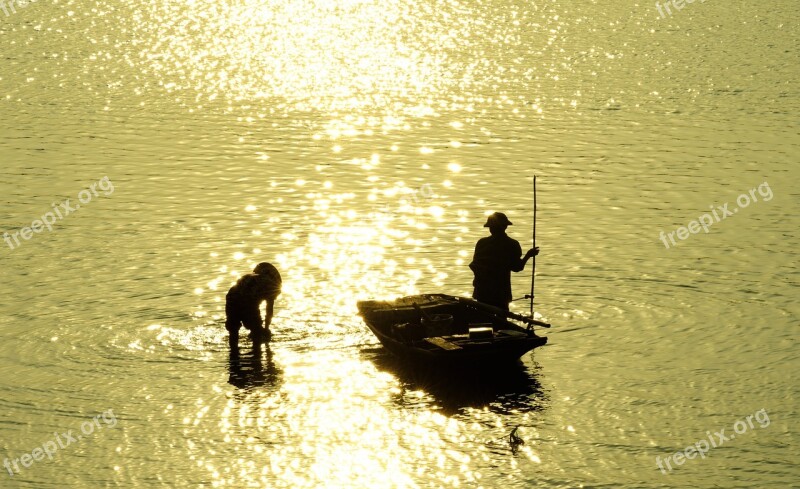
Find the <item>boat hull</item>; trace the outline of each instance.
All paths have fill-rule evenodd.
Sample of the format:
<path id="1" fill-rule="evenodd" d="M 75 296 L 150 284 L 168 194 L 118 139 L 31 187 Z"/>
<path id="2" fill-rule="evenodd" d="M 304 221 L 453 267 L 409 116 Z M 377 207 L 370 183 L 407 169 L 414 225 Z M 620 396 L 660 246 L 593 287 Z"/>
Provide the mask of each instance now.
<path id="1" fill-rule="evenodd" d="M 526 353 L 547 343 L 547 338 L 538 336 L 531 331 L 495 314 L 481 309 L 480 303 L 442 294 L 426 294 L 405 297 L 390 301 L 362 301 L 358 303 L 358 309 L 366 324 L 388 351 L 404 361 L 416 365 L 426 365 L 489 368 L 516 363 Z M 426 331 L 424 326 L 419 325 L 429 316 L 452 317 L 452 323 L 443 329 L 440 324 L 436 331 Z M 405 329 L 414 329 L 415 335 L 402 334 Z"/>

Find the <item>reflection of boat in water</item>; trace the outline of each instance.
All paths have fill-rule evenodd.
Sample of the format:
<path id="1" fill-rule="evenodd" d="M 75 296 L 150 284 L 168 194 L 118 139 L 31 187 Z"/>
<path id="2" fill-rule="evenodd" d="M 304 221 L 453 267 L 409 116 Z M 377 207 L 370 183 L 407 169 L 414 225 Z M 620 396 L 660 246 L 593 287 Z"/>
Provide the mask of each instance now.
<path id="1" fill-rule="evenodd" d="M 522 364 L 509 364 L 502 368 L 486 369 L 476 368 L 459 371 L 465 375 L 454 375 L 451 369 L 440 369 L 420 368 L 387 353 L 385 349 L 361 351 L 363 355 L 376 366 L 379 370 L 390 373 L 400 382 L 400 389 L 392 392 L 392 397 L 399 405 L 409 408 L 428 408 L 432 405 L 442 409 L 444 414 L 454 414 L 465 408 L 485 408 L 492 412 L 500 414 L 523 413 L 545 409 L 549 401 L 548 397 L 537 377 L 536 367 Z M 419 391 L 424 392 L 428 396 L 420 396 Z"/>
<path id="2" fill-rule="evenodd" d="M 509 320 L 511 318 L 533 325 L 549 326 L 544 323 L 511 313 L 467 298 L 438 294 L 426 294 L 403 297 L 392 301 L 358 301 L 358 309 L 366 324 L 388 351 L 404 360 L 419 365 L 451 366 L 488 368 L 514 362 L 530 350 L 547 343 L 547 338 L 538 336 L 531 329 L 523 327 Z"/>

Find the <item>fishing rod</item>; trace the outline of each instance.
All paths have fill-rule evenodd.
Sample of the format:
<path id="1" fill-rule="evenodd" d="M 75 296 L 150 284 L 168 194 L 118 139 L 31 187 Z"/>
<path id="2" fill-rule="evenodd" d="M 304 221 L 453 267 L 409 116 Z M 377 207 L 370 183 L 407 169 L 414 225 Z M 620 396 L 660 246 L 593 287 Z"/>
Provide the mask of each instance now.
<path id="1" fill-rule="evenodd" d="M 534 175 L 533 180 L 533 230 L 532 234 L 533 248 L 535 251 L 536 245 L 536 216 L 537 210 L 536 187 L 536 175 Z M 534 316 L 534 293 L 535 275 L 536 255 L 534 251 L 533 257 L 530 295 L 530 316 L 532 320 Z"/>
<path id="2" fill-rule="evenodd" d="M 464 297 L 455 297 L 458 301 L 470 307 L 490 313 L 498 317 L 509 318 L 517 320 L 530 326 L 535 325 L 550 328 L 551 324 L 530 318 L 487 304 L 476 301 L 476 300 Z"/>

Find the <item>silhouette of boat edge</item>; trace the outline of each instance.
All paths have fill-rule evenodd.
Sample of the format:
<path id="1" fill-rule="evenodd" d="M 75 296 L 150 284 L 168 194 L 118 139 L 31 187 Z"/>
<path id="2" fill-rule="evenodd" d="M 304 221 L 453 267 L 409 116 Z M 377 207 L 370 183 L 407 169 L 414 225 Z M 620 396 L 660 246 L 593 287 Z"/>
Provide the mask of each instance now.
<path id="1" fill-rule="evenodd" d="M 534 332 L 511 321 L 500 310 L 471 299 L 443 294 L 422 294 L 403 297 L 393 300 L 364 300 L 357 303 L 359 312 L 368 327 L 388 351 L 405 361 L 418 365 L 457 366 L 485 368 L 506 365 L 516 362 L 526 353 L 547 343 L 547 337 L 537 336 Z"/>

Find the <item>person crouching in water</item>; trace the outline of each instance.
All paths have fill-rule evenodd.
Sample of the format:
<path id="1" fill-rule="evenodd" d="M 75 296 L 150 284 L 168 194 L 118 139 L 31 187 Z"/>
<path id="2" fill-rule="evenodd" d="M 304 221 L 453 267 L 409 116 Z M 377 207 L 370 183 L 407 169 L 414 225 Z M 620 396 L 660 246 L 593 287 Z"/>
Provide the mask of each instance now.
<path id="1" fill-rule="evenodd" d="M 262 262 L 257 265 L 253 271 L 241 277 L 226 295 L 226 328 L 229 333 L 229 344 L 232 350 L 238 348 L 239 332 L 240 324 L 250 331 L 250 336 L 255 343 L 268 342 L 272 336 L 269 328 L 273 315 L 274 302 L 281 292 L 282 280 L 279 271 L 270 263 Z M 266 300 L 266 316 L 262 323 L 260 304 Z"/>

